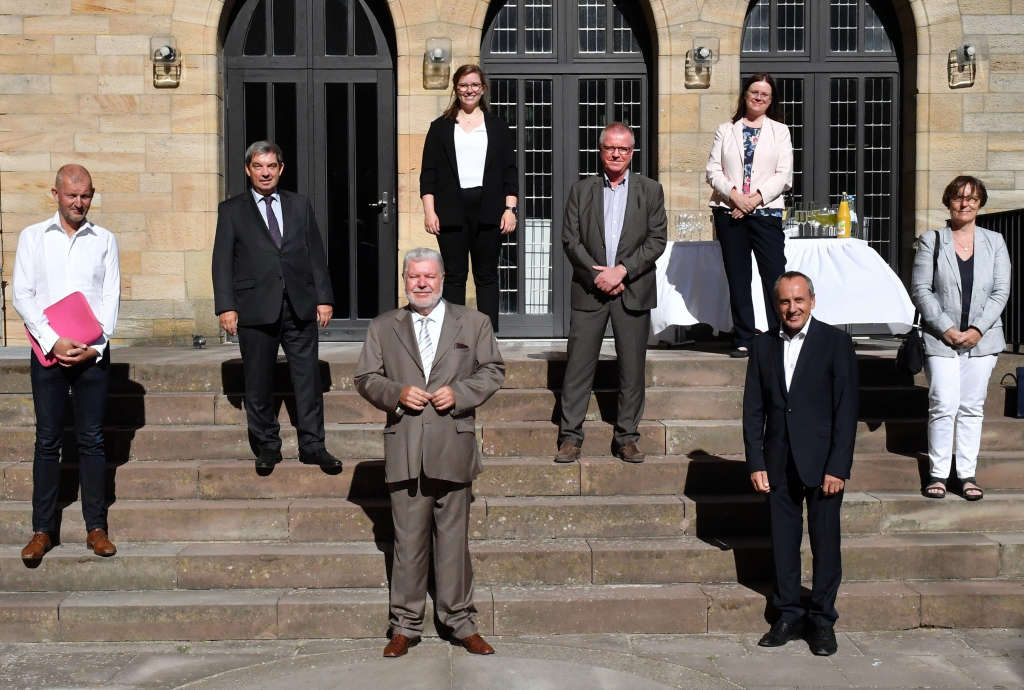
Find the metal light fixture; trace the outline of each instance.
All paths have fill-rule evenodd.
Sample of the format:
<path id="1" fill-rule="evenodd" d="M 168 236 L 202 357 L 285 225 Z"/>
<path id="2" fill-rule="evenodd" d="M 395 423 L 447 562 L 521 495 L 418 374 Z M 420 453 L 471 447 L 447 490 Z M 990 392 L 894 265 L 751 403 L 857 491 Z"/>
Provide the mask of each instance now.
<path id="1" fill-rule="evenodd" d="M 452 40 L 447 38 L 427 38 L 423 60 L 423 89 L 447 89 L 450 72 L 452 56 Z"/>
<path id="2" fill-rule="evenodd" d="M 158 36 L 151 38 L 150 55 L 153 65 L 153 83 L 155 88 L 175 88 L 179 86 L 181 78 L 181 55 L 176 46 L 176 39 L 172 36 Z"/>
<path id="3" fill-rule="evenodd" d="M 690 89 L 706 89 L 710 87 L 712 64 L 718 61 L 719 55 L 719 41 L 717 37 L 694 37 L 691 50 L 686 51 L 684 71 L 684 87 Z"/>
<path id="4" fill-rule="evenodd" d="M 965 44 L 949 52 L 948 63 L 948 84 L 950 89 L 961 88 L 967 88 L 974 85 L 977 71 L 977 47 L 970 42 Z"/>

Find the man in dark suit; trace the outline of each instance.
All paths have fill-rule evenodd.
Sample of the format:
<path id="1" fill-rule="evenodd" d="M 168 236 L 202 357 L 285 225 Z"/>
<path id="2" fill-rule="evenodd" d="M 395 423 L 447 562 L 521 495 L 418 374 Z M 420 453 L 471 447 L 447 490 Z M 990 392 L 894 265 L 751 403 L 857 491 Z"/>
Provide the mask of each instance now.
<path id="1" fill-rule="evenodd" d="M 572 267 L 570 331 L 567 348 L 568 360 L 563 384 L 556 463 L 578 460 L 583 439 L 582 425 L 588 406 L 594 376 L 607 322 L 612 321 L 619 375 L 619 393 L 612 452 L 626 462 L 642 462 L 645 456 L 638 446 L 638 426 L 644 407 L 646 346 L 650 331 L 650 310 L 657 305 L 655 263 L 665 249 L 667 239 L 663 189 L 659 183 L 629 170 L 634 144 L 633 132 L 626 125 L 617 122 L 606 125 L 599 138 L 603 173 L 574 183 L 569 193 L 563 218 L 562 243 Z"/>
<path id="2" fill-rule="evenodd" d="M 838 615 L 834 606 L 841 578 L 840 511 L 845 481 L 850 476 L 856 431 L 858 403 L 857 364 L 852 342 L 846 333 L 810 317 L 815 304 L 813 282 L 801 272 L 787 271 L 776 281 L 774 292 L 781 330 L 757 335 L 752 343 L 744 390 L 743 425 L 746 460 L 755 491 L 768 494 L 776 584 L 771 603 L 781 616 L 758 643 L 771 648 L 805 635 L 814 654 L 830 656 L 838 649 L 833 627 Z M 808 507 L 808 529 L 813 560 L 812 592 L 808 611 L 801 604 L 801 568 L 802 510 L 805 499 Z M 811 630 L 805 630 L 805 617 Z"/>
<path id="3" fill-rule="evenodd" d="M 257 456 L 256 470 L 270 470 L 281 458 L 280 427 L 273 402 L 273 380 L 279 344 L 286 353 L 294 391 L 300 462 L 338 471 L 342 464 L 326 450 L 318 350 L 318 327 L 325 327 L 332 316 L 334 299 L 321 238 L 310 202 L 303 196 L 277 188 L 284 166 L 281 149 L 270 141 L 257 141 L 247 148 L 244 166 L 252 188 L 219 204 L 212 267 L 216 311 L 227 334 L 238 335 L 245 382 L 245 404 L 250 443 Z"/>
<path id="4" fill-rule="evenodd" d="M 428 578 L 432 555 L 437 618 L 471 654 L 491 654 L 495 650 L 477 633 L 468 533 L 473 480 L 482 470 L 475 434 L 475 410 L 499 389 L 504 379 L 504 364 L 488 318 L 480 312 L 442 300 L 444 270 L 441 255 L 433 249 L 410 249 L 404 260 L 403 274 L 409 306 L 382 314 L 371 322 L 355 373 L 356 388 L 362 396 L 388 414 L 385 430 L 385 473 L 394 524 L 394 563 L 391 576 L 389 623 L 392 637 L 382 653 L 386 657 L 402 657 L 422 633 Z"/>

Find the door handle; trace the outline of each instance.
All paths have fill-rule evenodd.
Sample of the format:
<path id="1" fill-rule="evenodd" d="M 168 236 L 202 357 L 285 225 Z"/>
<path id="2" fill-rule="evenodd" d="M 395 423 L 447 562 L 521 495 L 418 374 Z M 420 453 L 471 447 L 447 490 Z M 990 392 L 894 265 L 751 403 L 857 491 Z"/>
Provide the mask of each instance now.
<path id="1" fill-rule="evenodd" d="M 391 201 L 389 192 L 381 192 L 381 198 L 377 201 L 368 203 L 368 207 L 380 211 L 382 220 L 386 222 L 390 221 L 390 211 Z"/>

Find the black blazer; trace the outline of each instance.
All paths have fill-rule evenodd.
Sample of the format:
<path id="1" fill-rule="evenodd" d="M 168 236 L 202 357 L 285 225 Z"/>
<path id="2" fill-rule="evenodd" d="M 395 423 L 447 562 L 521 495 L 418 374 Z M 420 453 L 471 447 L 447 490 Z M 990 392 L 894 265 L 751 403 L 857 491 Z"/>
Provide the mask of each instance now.
<path id="1" fill-rule="evenodd" d="M 250 189 L 220 203 L 212 261 L 212 271 L 216 315 L 231 310 L 238 312 L 238 324 L 244 326 L 274 323 L 279 319 L 285 287 L 297 315 L 306 320 L 315 318 L 317 304 L 334 304 L 334 296 L 327 268 L 323 244 L 310 202 L 302 195 L 279 189 L 283 220 L 283 239 L 281 249 L 276 248 Z"/>
<path id="2" fill-rule="evenodd" d="M 747 465 L 750 472 L 767 471 L 770 485 L 776 486 L 785 483 L 788 456 L 791 451 L 800 478 L 805 486 L 821 486 L 825 473 L 845 480 L 850 477 L 857 424 L 858 398 L 858 378 L 856 358 L 851 338 L 841 330 L 812 318 L 792 379 L 790 390 L 786 392 L 783 359 L 783 342 L 777 331 L 760 334 L 752 341 L 746 377 L 743 410 L 743 431 Z"/>
<path id="3" fill-rule="evenodd" d="M 652 309 L 657 306 L 657 292 L 655 263 L 665 250 L 667 239 L 667 223 L 662 184 L 630 171 L 622 230 L 616 253 L 616 265 L 621 263 L 627 271 L 622 299 L 623 307 L 638 311 Z M 596 274 L 593 265 L 606 265 L 603 200 L 604 196 L 604 174 L 587 177 L 572 184 L 563 215 L 562 240 L 565 253 L 573 268 L 571 287 L 571 305 L 574 310 L 595 311 L 610 298 L 593 284 Z"/>
<path id="4" fill-rule="evenodd" d="M 420 176 L 420 195 L 433 194 L 434 206 L 441 225 L 462 225 L 464 216 L 454 139 L 454 130 L 456 123 L 441 116 L 431 123 L 424 144 Z M 485 123 L 488 140 L 483 176 L 482 195 L 479 222 L 494 225 L 498 224 L 506 206 L 505 197 L 518 195 L 518 181 L 513 138 L 506 124 L 499 117 L 485 112 Z"/>

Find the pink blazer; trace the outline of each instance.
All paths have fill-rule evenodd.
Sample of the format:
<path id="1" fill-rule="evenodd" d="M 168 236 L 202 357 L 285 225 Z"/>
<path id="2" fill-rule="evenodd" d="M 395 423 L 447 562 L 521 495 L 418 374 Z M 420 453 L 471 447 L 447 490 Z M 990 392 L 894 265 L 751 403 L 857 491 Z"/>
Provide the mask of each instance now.
<path id="1" fill-rule="evenodd" d="M 763 200 L 761 207 L 783 209 L 785 204 L 781 194 L 792 187 L 793 155 L 790 133 L 786 125 L 765 117 L 753 158 L 751 180 L 751 194 L 755 189 L 761 193 Z M 743 173 L 743 129 L 742 120 L 723 123 L 718 126 L 706 167 L 706 178 L 713 192 L 708 206 L 732 208 L 729 196 L 733 188 L 742 189 Z"/>

